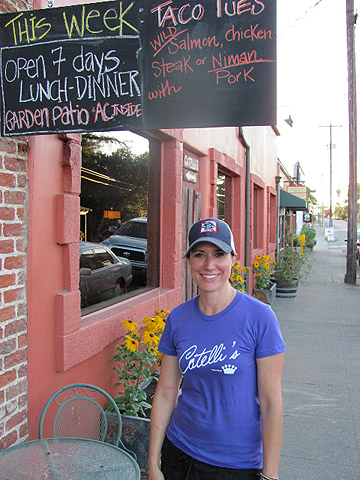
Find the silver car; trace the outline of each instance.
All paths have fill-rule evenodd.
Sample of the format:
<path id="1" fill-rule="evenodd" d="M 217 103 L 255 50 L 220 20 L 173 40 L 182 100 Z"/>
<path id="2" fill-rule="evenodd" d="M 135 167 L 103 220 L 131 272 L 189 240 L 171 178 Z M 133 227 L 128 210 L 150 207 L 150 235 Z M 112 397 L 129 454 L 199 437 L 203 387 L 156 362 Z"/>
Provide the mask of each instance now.
<path id="1" fill-rule="evenodd" d="M 125 293 L 127 287 L 131 282 L 133 278 L 132 271 L 132 265 L 130 261 L 124 258 L 119 258 L 106 247 L 99 244 L 87 242 L 79 242 L 80 270 L 80 279 L 79 286 L 81 294 L 81 306 L 84 307 L 97 302 Z"/>
<path id="2" fill-rule="evenodd" d="M 131 262 L 133 266 L 133 272 L 136 282 L 141 284 L 146 283 L 147 271 L 147 218 L 141 217 L 131 219 L 122 225 L 116 230 L 115 226 L 108 229 L 114 234 L 102 242 L 102 244 L 108 246 L 115 255 L 128 258 Z"/>

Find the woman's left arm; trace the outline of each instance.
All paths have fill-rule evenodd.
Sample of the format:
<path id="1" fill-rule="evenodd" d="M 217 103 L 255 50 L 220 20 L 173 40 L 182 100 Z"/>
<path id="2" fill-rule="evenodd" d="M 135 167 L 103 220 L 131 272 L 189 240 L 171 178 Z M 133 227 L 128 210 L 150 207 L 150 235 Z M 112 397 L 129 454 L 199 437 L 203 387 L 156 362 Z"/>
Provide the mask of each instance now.
<path id="1" fill-rule="evenodd" d="M 278 478 L 278 466 L 281 448 L 283 424 L 282 417 L 282 407 L 281 378 L 283 363 L 284 353 L 257 359 L 257 375 L 258 389 L 262 422 L 263 454 L 263 472 L 267 477 L 274 478 Z"/>

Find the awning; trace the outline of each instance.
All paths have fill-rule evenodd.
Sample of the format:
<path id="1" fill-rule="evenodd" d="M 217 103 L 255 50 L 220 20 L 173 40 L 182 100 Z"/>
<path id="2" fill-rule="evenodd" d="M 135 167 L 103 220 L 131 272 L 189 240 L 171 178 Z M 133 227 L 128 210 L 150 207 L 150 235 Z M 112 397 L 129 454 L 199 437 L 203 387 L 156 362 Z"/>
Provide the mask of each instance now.
<path id="1" fill-rule="evenodd" d="M 306 201 L 284 190 L 280 190 L 280 207 L 298 211 L 306 211 L 308 210 Z"/>

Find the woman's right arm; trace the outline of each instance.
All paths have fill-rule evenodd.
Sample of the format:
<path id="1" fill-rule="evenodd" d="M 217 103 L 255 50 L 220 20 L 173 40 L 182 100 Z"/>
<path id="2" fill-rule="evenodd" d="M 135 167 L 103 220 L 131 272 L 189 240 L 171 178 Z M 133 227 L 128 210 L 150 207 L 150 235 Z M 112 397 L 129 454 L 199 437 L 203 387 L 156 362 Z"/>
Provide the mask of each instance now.
<path id="1" fill-rule="evenodd" d="M 149 467 L 149 480 L 163 480 L 164 478 L 160 469 L 160 458 L 161 450 L 167 427 L 169 423 L 176 404 L 182 375 L 179 369 L 178 360 L 176 356 L 171 356 L 163 354 L 161 364 L 161 370 L 152 406 L 151 414 L 150 433 L 150 441 L 148 461 Z"/>

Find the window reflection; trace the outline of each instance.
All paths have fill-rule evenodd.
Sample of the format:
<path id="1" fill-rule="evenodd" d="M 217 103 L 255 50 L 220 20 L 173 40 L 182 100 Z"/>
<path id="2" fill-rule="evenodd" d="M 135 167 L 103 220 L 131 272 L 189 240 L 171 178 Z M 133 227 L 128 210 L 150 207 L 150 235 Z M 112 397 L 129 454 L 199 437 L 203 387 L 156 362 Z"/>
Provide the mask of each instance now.
<path id="1" fill-rule="evenodd" d="M 93 247 L 81 250 L 82 241 L 80 244 L 80 286 L 82 301 L 82 315 L 86 314 L 140 293 L 146 289 L 158 285 L 149 285 L 147 249 L 147 239 L 149 192 L 152 188 L 148 185 L 149 171 L 149 141 L 130 132 L 111 132 L 107 134 L 84 134 L 82 144 L 81 199 L 81 225 L 80 240 L 90 242 Z M 114 257 L 124 266 L 130 266 L 131 283 L 130 284 L 128 271 L 116 278 L 110 270 L 115 270 Z M 158 278 L 154 273 L 159 266 L 151 263 L 151 278 Z M 125 137 L 131 134 L 132 141 L 119 139 L 120 136 Z M 89 292 L 97 288 L 96 292 L 84 293 Z"/>

